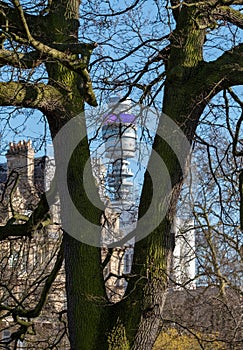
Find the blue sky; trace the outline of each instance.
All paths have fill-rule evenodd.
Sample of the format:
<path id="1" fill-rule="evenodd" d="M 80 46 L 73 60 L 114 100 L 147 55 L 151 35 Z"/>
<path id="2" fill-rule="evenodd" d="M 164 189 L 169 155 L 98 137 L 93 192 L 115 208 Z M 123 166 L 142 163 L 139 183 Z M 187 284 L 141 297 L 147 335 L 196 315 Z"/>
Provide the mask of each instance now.
<path id="1" fill-rule="evenodd" d="M 8 119 L 9 113 L 14 109 L 10 108 L 4 108 L 0 116 L 0 132 L 1 136 L 0 143 L 0 162 L 6 162 L 5 155 L 9 142 L 17 142 L 21 140 L 27 140 L 31 139 L 34 148 L 36 152 L 36 156 L 40 156 L 43 155 L 50 150 L 51 141 L 49 131 L 48 125 L 44 120 L 42 113 L 38 111 L 33 111 L 26 109 L 18 109 L 13 112 Z"/>

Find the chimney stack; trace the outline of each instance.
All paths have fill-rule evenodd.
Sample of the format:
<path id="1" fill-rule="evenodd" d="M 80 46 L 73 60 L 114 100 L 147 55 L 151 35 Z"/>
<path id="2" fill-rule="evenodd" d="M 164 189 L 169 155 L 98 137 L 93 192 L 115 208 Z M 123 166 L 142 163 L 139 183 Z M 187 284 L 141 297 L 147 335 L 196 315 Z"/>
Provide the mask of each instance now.
<path id="1" fill-rule="evenodd" d="M 26 141 L 22 140 L 17 143 L 10 142 L 8 151 L 6 155 L 7 160 L 8 172 L 9 175 L 14 169 L 19 175 L 19 181 L 22 183 L 29 184 L 31 187 L 34 183 L 34 150 L 30 140 Z"/>

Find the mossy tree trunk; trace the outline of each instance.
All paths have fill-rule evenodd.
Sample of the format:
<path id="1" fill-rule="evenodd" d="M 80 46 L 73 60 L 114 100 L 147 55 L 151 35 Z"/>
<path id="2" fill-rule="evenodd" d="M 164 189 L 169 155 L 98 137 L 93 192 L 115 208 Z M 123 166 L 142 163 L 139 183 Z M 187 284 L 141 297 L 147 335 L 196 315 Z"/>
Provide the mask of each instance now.
<path id="1" fill-rule="evenodd" d="M 66 279 L 67 306 L 70 341 L 72 349 L 85 350 L 89 349 L 96 350 L 98 343 L 100 348 L 105 348 L 105 332 L 107 328 L 105 310 L 104 306 L 107 302 L 101 265 L 100 249 L 83 243 L 71 237 L 68 233 L 64 233 L 65 237 L 64 242 L 64 248 Z M 85 85 L 84 77 L 60 63 L 55 62 L 46 64 L 49 78 L 49 84 L 55 87 L 63 96 L 63 104 L 64 112 L 53 116 L 53 112 L 48 114 L 48 118 L 51 132 L 53 136 L 72 118 L 84 111 L 84 96 L 79 89 L 80 85 Z M 82 214 L 95 224 L 99 226 L 101 214 L 99 210 L 92 209 L 84 189 L 82 171 L 89 160 L 89 148 L 87 138 L 84 138 L 76 148 L 70 160 L 68 175 L 69 190 L 72 198 Z M 52 42 L 70 44 L 78 42 L 78 31 L 79 0 L 70 0 L 68 1 L 52 1 L 52 10 L 49 15 L 50 30 L 52 34 Z M 62 172 L 62 151 L 56 149 L 57 167 L 56 172 Z M 70 210 L 65 204 L 65 197 L 62 199 L 62 192 L 60 189 L 61 210 L 66 212 L 65 217 Z M 70 212 L 70 220 L 72 220 L 72 213 Z M 91 170 L 89 176 L 92 180 Z M 68 135 L 71 139 L 73 135 Z M 82 233 L 82 226 L 80 230 Z"/>
<path id="2" fill-rule="evenodd" d="M 167 214 L 164 219 L 149 236 L 136 243 L 132 271 L 134 277 L 130 279 L 125 299 L 115 307 L 116 311 L 114 318 L 119 317 L 120 323 L 126 331 L 120 341 L 120 348 L 127 340 L 130 345 L 130 349 L 137 350 L 146 350 L 151 349 L 161 329 L 163 322 L 163 307 L 165 302 L 171 258 L 175 243 L 175 239 L 171 229 L 182 184 L 184 171 L 175 154 L 165 141 L 157 133 L 154 141 L 153 148 L 164 161 L 169 172 L 173 189 L 166 195 L 169 202 Z M 201 16 L 205 15 L 203 11 L 199 12 L 197 6 L 184 6 L 180 9 L 176 7 L 174 14 L 177 24 L 172 36 L 170 48 L 170 53 L 166 67 L 166 76 L 165 89 L 163 101 L 163 112 L 171 118 L 183 131 L 190 143 L 193 139 L 200 117 L 208 101 L 216 94 L 226 86 L 237 84 L 242 79 L 242 75 L 233 74 L 227 70 L 226 63 L 237 57 L 242 63 L 242 47 L 237 47 L 234 52 L 226 53 L 213 63 L 204 63 L 202 54 L 205 37 L 205 27 L 210 26 L 210 22 L 205 24 L 206 17 L 204 17 L 204 27 L 200 26 Z M 145 213 L 152 196 L 152 185 L 150 177 L 146 172 L 140 207 L 140 217 Z M 154 216 L 151 220 L 158 220 L 162 215 L 163 208 L 160 202 L 154 212 Z M 184 166 L 186 166 L 187 157 L 189 153 L 189 149 L 184 154 Z M 165 194 L 162 183 L 160 187 L 155 190 Z M 161 119 L 158 128 L 163 128 L 163 121 Z M 161 198 L 162 203 L 166 198 Z"/>

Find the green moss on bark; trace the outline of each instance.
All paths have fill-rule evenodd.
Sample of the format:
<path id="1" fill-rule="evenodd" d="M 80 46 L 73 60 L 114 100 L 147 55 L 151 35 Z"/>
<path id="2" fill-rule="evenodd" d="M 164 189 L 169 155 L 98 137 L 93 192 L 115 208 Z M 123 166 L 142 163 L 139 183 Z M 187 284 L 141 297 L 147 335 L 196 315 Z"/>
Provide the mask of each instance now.
<path id="1" fill-rule="evenodd" d="M 108 337 L 108 350 L 129 350 L 130 348 L 129 342 L 128 342 L 126 334 L 126 330 L 119 317 L 116 323 Z"/>

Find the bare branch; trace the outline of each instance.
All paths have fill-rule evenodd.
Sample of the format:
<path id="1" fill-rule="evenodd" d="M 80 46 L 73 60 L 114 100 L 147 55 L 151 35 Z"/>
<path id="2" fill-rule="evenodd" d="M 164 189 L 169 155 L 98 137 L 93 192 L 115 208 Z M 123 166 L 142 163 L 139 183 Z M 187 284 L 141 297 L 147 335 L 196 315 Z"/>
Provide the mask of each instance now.
<path id="1" fill-rule="evenodd" d="M 62 103 L 63 97 L 58 91 L 55 87 L 43 84 L 44 83 L 35 84 L 16 82 L 10 81 L 12 82 L 0 82 L 0 105 L 4 106 L 8 106 L 12 105 L 38 109 L 44 111 L 49 111 L 55 108 L 62 109 Z"/>
<path id="2" fill-rule="evenodd" d="M 0 23 L 2 31 L 7 32 L 11 31 L 11 33 L 15 33 L 16 35 L 20 35 L 26 37 L 24 34 L 22 25 L 17 14 L 16 9 L 12 7 L 8 4 L 3 1 L 0 1 Z M 37 16 L 28 14 L 25 14 L 26 19 L 32 32 L 36 33 L 41 32 L 40 29 L 41 24 L 46 21 L 45 17 L 41 16 Z"/>
<path id="3" fill-rule="evenodd" d="M 77 59 L 76 55 L 71 54 L 67 54 L 50 47 L 35 39 L 33 37 L 30 32 L 23 10 L 18 0 L 12 0 L 18 12 L 24 28 L 28 40 L 31 46 L 40 52 L 45 54 L 54 59 L 58 61 L 64 65 L 68 68 L 77 73 L 80 74 L 83 80 L 83 90 L 85 98 L 88 103 L 93 106 L 97 106 L 97 104 L 94 92 L 93 92 L 91 79 L 88 72 L 87 66 L 92 50 L 88 50 L 85 56 L 81 59 Z M 94 48 L 97 44 L 94 44 L 93 47 Z"/>
<path id="4" fill-rule="evenodd" d="M 45 193 L 43 193 L 38 204 L 29 217 L 28 217 L 24 224 L 15 224 L 16 218 L 14 217 L 10 218 L 5 226 L 0 226 L 0 241 L 5 240 L 10 237 L 26 237 L 24 236 L 30 237 L 33 232 L 46 226 L 52 223 L 51 219 L 49 216 L 49 207 L 50 203 L 54 204 L 56 200 L 57 190 L 55 179 L 55 176 L 52 181 L 50 189 Z"/>
<path id="5" fill-rule="evenodd" d="M 220 57 L 216 61 L 210 62 L 206 64 L 206 70 L 209 75 L 205 75 L 208 81 L 214 77 L 217 78 L 214 80 L 219 82 L 223 80 L 222 84 L 227 87 L 235 85 L 239 85 L 243 84 L 243 44 L 241 44 L 226 52 Z"/>
<path id="6" fill-rule="evenodd" d="M 80 64 L 80 60 L 76 60 L 76 56 L 66 54 L 62 52 L 50 47 L 35 39 L 34 38 L 31 34 L 30 30 L 25 17 L 24 12 L 18 0 L 13 0 L 14 6 L 15 4 L 17 11 L 18 9 L 19 16 L 22 22 L 22 24 L 26 34 L 28 42 L 30 43 L 30 45 L 38 51 L 45 54 L 54 59 L 62 63 L 71 61 L 70 66 L 76 66 L 77 68 L 78 64 L 82 70 L 85 66 L 81 63 Z M 17 37 L 16 38 L 17 41 L 21 41 L 21 38 Z"/>
<path id="7" fill-rule="evenodd" d="M 47 223 L 51 223 L 50 217 L 48 219 L 49 205 L 45 194 L 43 194 L 38 204 L 38 205 L 29 218 L 24 224 L 15 224 L 15 219 L 10 219 L 5 226 L 0 226 L 0 241 L 5 240 L 10 237 L 23 237 L 27 236 L 30 237 L 33 232 L 47 225 Z"/>
<path id="8" fill-rule="evenodd" d="M 133 9 L 139 4 L 140 0 L 135 0 L 131 5 L 126 7 L 125 9 L 120 11 L 116 11 L 111 8 L 111 5 L 110 7 L 111 13 L 99 13 L 99 16 L 109 17 L 118 16 L 126 13 L 127 12 L 131 11 Z"/>
<path id="9" fill-rule="evenodd" d="M 220 1 L 216 0 L 211 1 L 215 3 L 215 4 L 228 5 L 241 5 L 243 4 L 243 0 L 218 0 Z"/>
<path id="10" fill-rule="evenodd" d="M 181 2 L 178 0 L 171 0 L 171 6 L 170 8 L 176 21 L 177 21 L 180 13 L 181 6 L 190 7 L 196 7 L 204 13 L 208 15 L 212 18 L 213 17 L 218 20 L 222 20 L 227 21 L 238 26 L 239 28 L 243 28 L 243 16 L 240 11 L 234 9 L 229 5 L 242 5 L 243 1 L 241 0 L 236 1 L 232 0 L 220 0 L 222 1 L 214 0 L 209 1 Z M 206 24 L 209 25 L 210 21 Z"/>
<path id="11" fill-rule="evenodd" d="M 201 99 L 200 103 L 205 104 L 214 96 L 220 91 L 226 88 L 237 85 L 243 85 L 243 44 L 241 44 L 222 54 L 217 60 L 209 62 L 204 62 L 198 74 L 193 77 L 190 82 L 195 88 L 193 94 Z M 194 108 L 191 113 L 195 113 Z M 197 103 L 197 107 L 199 106 Z"/>
<path id="12" fill-rule="evenodd" d="M 190 1 L 180 1 L 178 0 L 174 7 L 184 6 L 188 7 L 206 5 L 213 6 L 222 5 L 220 6 L 227 5 L 227 6 L 234 5 L 241 5 L 243 4 L 243 0 L 214 0 Z M 176 2 L 175 0 L 174 2 Z"/>
<path id="13" fill-rule="evenodd" d="M 227 21 L 237 26 L 242 29 L 243 29 L 243 15 L 241 12 L 234 9 L 228 6 L 222 6 L 220 7 L 216 7 L 211 13 L 216 19 L 220 20 Z"/>
<path id="14" fill-rule="evenodd" d="M 39 316 L 44 306 L 49 292 L 62 266 L 64 255 L 63 240 L 58 250 L 58 251 L 55 263 L 52 269 L 49 274 L 45 278 L 45 282 L 41 291 L 38 302 L 36 304 L 33 308 L 27 309 L 20 303 L 16 300 L 14 300 L 18 303 L 18 307 L 14 306 L 15 307 L 2 304 L 0 306 L 0 310 L 8 311 L 8 315 L 12 315 L 13 318 L 16 324 L 20 326 L 18 330 L 12 333 L 10 338 L 9 343 L 15 339 L 21 339 L 21 335 L 23 335 L 27 333 L 33 325 L 30 318 L 35 318 Z M 3 288 L 6 288 L 5 284 Z"/>
<path id="15" fill-rule="evenodd" d="M 62 242 L 58 252 L 55 264 L 53 268 L 46 281 L 40 296 L 40 298 L 37 304 L 33 309 L 29 310 L 16 310 L 16 314 L 21 317 L 34 318 L 40 315 L 41 312 L 44 305 L 50 289 L 57 276 L 57 275 L 61 268 L 63 262 L 64 254 L 64 249 L 63 240 Z"/>
<path id="16" fill-rule="evenodd" d="M 47 45 L 34 38 L 31 33 L 31 30 L 27 22 L 26 16 L 18 0 L 12 0 L 20 19 L 21 24 L 24 31 L 24 35 L 19 36 L 18 34 L 12 33 L 7 33 L 16 41 L 22 44 L 27 44 L 32 46 L 35 50 L 40 52 L 41 56 L 42 54 L 59 62 L 69 69 L 79 74 L 83 80 L 83 84 L 82 91 L 84 95 L 86 102 L 93 106 L 97 106 L 95 95 L 93 91 L 91 79 L 88 70 L 88 65 L 90 57 L 92 51 L 97 45 L 96 43 L 90 44 L 84 44 L 82 51 L 83 56 L 81 59 L 77 58 L 76 54 L 69 53 L 65 53 Z"/>
<path id="17" fill-rule="evenodd" d="M 37 67 L 42 63 L 43 57 L 41 58 L 40 52 L 34 51 L 26 53 L 22 53 L 8 50 L 0 49 L 0 66 L 9 65 L 13 66 L 13 67 L 30 69 L 31 68 Z"/>

